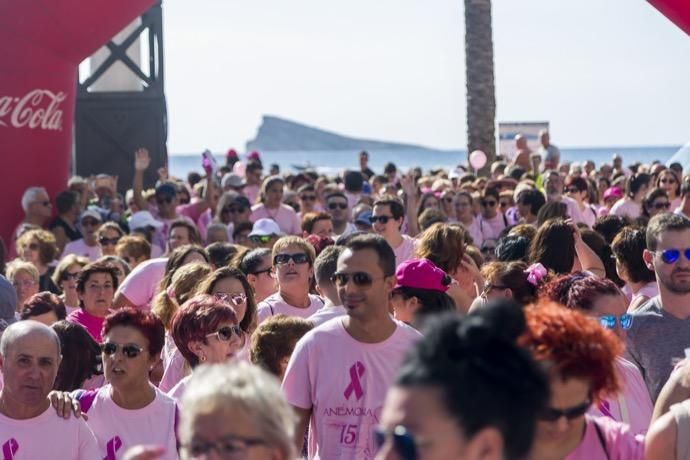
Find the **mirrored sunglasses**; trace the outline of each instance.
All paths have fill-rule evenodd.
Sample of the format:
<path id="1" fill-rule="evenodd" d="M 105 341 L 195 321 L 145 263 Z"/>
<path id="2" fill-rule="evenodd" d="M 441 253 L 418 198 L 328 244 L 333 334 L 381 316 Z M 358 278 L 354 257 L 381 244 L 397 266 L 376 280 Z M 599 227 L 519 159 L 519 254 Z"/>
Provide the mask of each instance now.
<path id="1" fill-rule="evenodd" d="M 625 330 L 629 330 L 631 328 L 633 321 L 633 316 L 627 313 L 617 317 L 614 315 L 603 315 L 599 316 L 599 320 L 601 325 L 605 328 L 610 329 L 615 329 L 619 323 L 621 329 Z"/>

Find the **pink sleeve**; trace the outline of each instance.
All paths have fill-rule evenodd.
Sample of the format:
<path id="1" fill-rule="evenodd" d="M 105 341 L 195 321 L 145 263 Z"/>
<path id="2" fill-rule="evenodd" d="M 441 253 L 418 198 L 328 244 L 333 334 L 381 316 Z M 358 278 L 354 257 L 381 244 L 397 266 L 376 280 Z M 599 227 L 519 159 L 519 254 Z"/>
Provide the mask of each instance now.
<path id="1" fill-rule="evenodd" d="M 605 418 L 598 418 L 597 420 L 600 427 L 604 430 L 607 443 L 608 452 L 612 460 L 643 460 L 644 456 L 644 437 L 641 435 L 634 435 L 631 431 L 628 425 L 621 424 Z"/>
<path id="2" fill-rule="evenodd" d="M 190 218 L 195 224 L 204 211 L 209 208 L 205 204 L 201 204 L 201 202 L 193 203 L 182 205 L 176 207 L 176 212 L 180 215 Z"/>
<path id="3" fill-rule="evenodd" d="M 292 405 L 304 409 L 309 409 L 313 407 L 312 394 L 312 386 L 309 369 L 309 351 L 305 340 L 300 340 L 295 347 L 288 364 L 282 384 L 282 388 L 287 400 Z"/>
<path id="4" fill-rule="evenodd" d="M 291 234 L 300 236 L 302 235 L 301 226 L 301 222 L 299 218 L 295 212 L 293 210 L 292 215 L 292 229 Z"/>

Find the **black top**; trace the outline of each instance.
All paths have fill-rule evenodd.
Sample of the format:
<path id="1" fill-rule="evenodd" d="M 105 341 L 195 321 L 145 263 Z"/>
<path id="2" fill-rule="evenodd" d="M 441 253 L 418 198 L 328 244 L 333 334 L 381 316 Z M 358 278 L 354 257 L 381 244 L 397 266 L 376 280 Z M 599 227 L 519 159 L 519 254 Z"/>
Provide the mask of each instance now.
<path id="1" fill-rule="evenodd" d="M 59 227 L 63 228 L 67 237 L 68 237 L 70 241 L 74 241 L 82 238 L 82 234 L 77 228 L 70 225 L 58 215 L 49 225 L 48 227 L 51 231 L 56 228 Z"/>

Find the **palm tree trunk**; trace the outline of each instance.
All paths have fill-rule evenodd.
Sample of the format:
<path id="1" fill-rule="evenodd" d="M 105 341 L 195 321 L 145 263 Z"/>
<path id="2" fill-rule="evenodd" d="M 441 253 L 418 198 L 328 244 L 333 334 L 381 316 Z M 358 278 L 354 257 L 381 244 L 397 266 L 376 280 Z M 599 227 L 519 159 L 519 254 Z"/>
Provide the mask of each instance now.
<path id="1" fill-rule="evenodd" d="M 466 62 L 467 112 L 467 149 L 468 153 L 478 149 L 485 152 L 488 160 L 481 172 L 485 174 L 496 156 L 495 123 L 495 112 L 496 108 L 494 76 L 492 28 L 491 0 L 465 0 L 465 40 Z"/>

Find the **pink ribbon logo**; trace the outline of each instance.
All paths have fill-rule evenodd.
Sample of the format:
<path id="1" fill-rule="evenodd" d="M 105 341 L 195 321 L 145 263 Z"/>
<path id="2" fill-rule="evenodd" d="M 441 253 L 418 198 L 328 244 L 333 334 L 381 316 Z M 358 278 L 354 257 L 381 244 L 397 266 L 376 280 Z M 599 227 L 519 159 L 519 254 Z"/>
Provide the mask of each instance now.
<path id="1" fill-rule="evenodd" d="M 116 436 L 108 442 L 106 446 L 107 454 L 103 460 L 116 460 L 116 453 L 122 446 L 122 442 L 118 435 Z"/>
<path id="2" fill-rule="evenodd" d="M 13 437 L 6 442 L 2 446 L 3 460 L 13 460 L 15 455 L 18 451 L 19 447 L 18 443 Z"/>
<path id="3" fill-rule="evenodd" d="M 361 362 L 357 361 L 354 365 L 352 365 L 349 371 L 351 381 L 344 393 L 345 398 L 349 400 L 351 394 L 354 393 L 357 400 L 361 399 L 364 394 L 361 383 L 360 379 L 363 375 L 365 371 L 365 367 Z"/>

